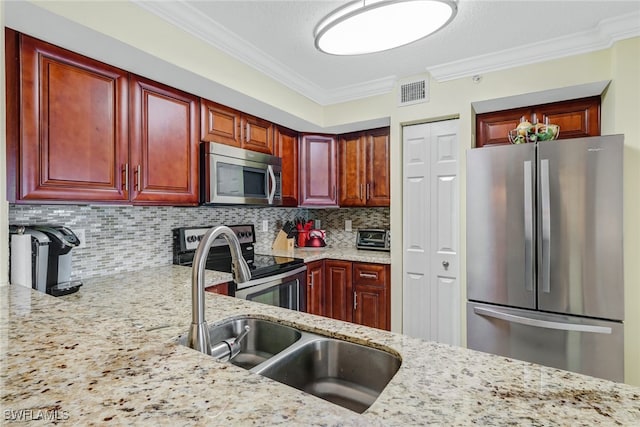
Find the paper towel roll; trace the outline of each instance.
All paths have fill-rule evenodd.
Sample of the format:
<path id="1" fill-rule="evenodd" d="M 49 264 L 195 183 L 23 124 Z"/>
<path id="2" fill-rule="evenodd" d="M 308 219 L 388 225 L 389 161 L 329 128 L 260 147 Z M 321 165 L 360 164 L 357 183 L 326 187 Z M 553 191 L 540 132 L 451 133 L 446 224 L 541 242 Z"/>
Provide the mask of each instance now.
<path id="1" fill-rule="evenodd" d="M 27 234 L 13 234 L 11 237 L 11 251 L 10 260 L 11 264 L 10 279 L 10 284 L 25 286 L 31 288 L 32 286 L 32 262 L 31 235 Z"/>

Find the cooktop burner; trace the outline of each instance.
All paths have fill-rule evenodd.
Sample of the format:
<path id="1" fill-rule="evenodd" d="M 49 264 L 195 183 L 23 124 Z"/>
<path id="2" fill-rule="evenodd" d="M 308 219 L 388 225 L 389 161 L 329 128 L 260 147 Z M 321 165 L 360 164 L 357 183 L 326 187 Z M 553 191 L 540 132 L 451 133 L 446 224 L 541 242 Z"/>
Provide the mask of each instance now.
<path id="1" fill-rule="evenodd" d="M 304 259 L 267 255 L 254 253 L 253 243 L 255 243 L 254 226 L 251 224 L 245 225 L 229 226 L 238 236 L 244 257 L 251 270 L 251 280 L 272 276 L 293 270 L 304 264 Z M 191 266 L 196 249 L 201 238 L 211 227 L 184 227 L 173 229 L 173 240 L 174 264 Z M 226 242 L 222 239 L 218 244 L 213 246 L 209 252 L 206 265 L 207 269 L 232 273 L 232 262 L 230 252 Z"/>

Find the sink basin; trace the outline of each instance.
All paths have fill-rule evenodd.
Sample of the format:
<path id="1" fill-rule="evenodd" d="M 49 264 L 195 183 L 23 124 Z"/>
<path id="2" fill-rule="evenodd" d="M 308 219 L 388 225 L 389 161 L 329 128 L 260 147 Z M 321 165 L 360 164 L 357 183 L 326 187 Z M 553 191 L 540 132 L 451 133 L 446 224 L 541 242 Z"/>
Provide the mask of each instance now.
<path id="1" fill-rule="evenodd" d="M 235 339 L 244 331 L 245 325 L 249 326 L 250 330 L 246 337 L 242 340 L 240 353 L 233 358 L 230 363 L 249 370 L 290 346 L 301 338 L 302 334 L 293 328 L 263 319 L 248 317 L 242 317 L 227 320 L 219 324 L 209 325 L 209 331 L 210 341 L 212 345 L 228 339 Z M 180 343 L 184 345 L 186 341 L 186 336 Z"/>
<path id="2" fill-rule="evenodd" d="M 380 350 L 344 341 L 323 337 L 313 339 L 285 352 L 253 371 L 267 377 L 352 410 L 359 413 L 364 412 L 376 399 L 400 367 L 401 363 L 400 359 L 389 353 Z"/>
<path id="3" fill-rule="evenodd" d="M 401 366 L 401 359 L 388 352 L 342 340 L 300 330 L 264 319 L 249 316 L 229 319 L 218 324 L 208 325 L 211 346 L 226 340 L 234 340 L 243 332 L 246 325 L 250 326 L 250 331 L 242 341 L 240 352 L 229 362 L 235 365 L 316 396 L 359 413 L 364 412 L 377 398 Z M 186 346 L 186 337 L 182 337 L 178 342 Z"/>

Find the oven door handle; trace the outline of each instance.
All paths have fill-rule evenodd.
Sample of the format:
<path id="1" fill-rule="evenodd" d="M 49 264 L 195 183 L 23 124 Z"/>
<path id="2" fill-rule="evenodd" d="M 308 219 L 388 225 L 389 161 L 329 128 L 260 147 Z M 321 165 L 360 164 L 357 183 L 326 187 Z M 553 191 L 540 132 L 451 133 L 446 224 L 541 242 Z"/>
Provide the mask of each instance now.
<path id="1" fill-rule="evenodd" d="M 255 279 L 236 285 L 237 291 L 241 291 L 250 288 L 254 288 L 260 286 L 260 289 L 252 289 L 257 290 L 265 289 L 274 285 L 282 283 L 286 279 L 290 277 L 294 276 L 306 271 L 307 269 L 306 265 L 302 266 L 302 267 L 275 275 L 257 279 Z"/>

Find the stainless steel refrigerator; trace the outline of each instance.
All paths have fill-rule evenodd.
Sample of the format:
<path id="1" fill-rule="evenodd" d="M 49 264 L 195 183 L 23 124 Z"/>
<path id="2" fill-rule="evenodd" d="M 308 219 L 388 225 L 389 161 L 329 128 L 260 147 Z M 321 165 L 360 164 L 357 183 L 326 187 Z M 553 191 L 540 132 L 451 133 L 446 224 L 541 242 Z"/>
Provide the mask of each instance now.
<path id="1" fill-rule="evenodd" d="M 616 381 L 623 382 L 623 331 L 624 309 L 623 260 L 623 135 L 606 136 L 470 149 L 467 154 L 467 343 L 469 348 Z"/>

